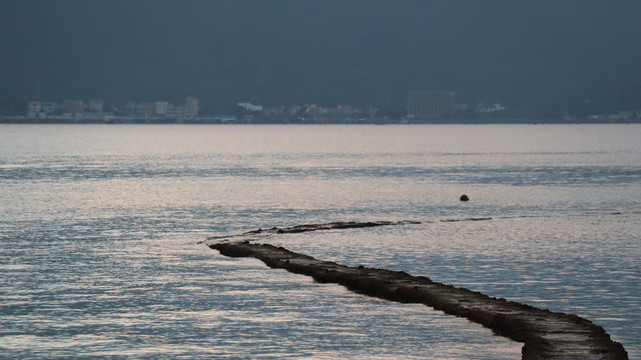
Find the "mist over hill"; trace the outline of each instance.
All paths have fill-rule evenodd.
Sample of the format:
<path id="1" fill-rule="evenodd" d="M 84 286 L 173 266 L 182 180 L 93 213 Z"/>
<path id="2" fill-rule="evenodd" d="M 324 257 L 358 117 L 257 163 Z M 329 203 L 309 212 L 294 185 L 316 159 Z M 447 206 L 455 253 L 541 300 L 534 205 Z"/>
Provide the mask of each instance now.
<path id="1" fill-rule="evenodd" d="M 475 0 L 397 1 L 373 0 L 336 1 L 286 0 L 183 1 L 159 0 L 123 0 L 0 1 L 0 112 L 23 111 L 22 104 L 39 96 L 43 100 L 104 98 L 107 103 L 162 100 L 181 101 L 187 96 L 198 97 L 205 112 L 224 112 L 241 100 L 269 106 L 315 103 L 328 106 L 344 104 L 385 106 L 405 104 L 409 90 L 455 90 L 458 102 L 501 102 L 518 111 L 542 116 L 574 112 L 592 112 L 641 109 L 641 2 L 589 0 L 539 1 Z"/>

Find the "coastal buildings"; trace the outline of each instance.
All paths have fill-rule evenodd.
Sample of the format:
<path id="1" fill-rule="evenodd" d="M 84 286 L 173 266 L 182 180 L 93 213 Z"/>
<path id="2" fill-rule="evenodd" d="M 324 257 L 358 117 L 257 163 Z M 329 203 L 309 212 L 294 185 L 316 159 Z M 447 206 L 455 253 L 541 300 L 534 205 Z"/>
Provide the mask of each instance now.
<path id="1" fill-rule="evenodd" d="M 456 103 L 456 94 L 451 91 L 414 91 L 407 93 L 406 103 L 401 99 L 393 104 L 380 107 L 343 105 L 333 107 L 314 104 L 296 105 L 283 105 L 275 107 L 266 107 L 248 102 L 238 102 L 233 110 L 231 103 L 227 111 L 214 110 L 203 114 L 200 108 L 200 99 L 193 97 L 184 97 L 184 103 L 176 105 L 168 101 L 130 102 L 119 104 L 108 103 L 101 99 L 92 98 L 87 101 L 66 99 L 61 103 L 37 101 L 22 102 L 11 115 L 0 114 L 0 122 L 61 123 L 202 123 L 211 124 L 248 123 L 265 124 L 373 124 L 484 123 L 501 122 L 520 123 L 532 121 L 529 117 L 518 117 L 519 113 L 510 106 L 499 102 L 480 101 L 475 103 Z M 557 117 L 535 119 L 536 123 L 551 122 L 628 123 L 641 121 L 641 110 L 625 110 L 608 113 L 585 113 L 581 115 L 570 114 Z"/>
<path id="2" fill-rule="evenodd" d="M 138 103 L 129 102 L 121 106 L 111 105 L 113 112 L 104 112 L 105 102 L 101 99 L 90 99 L 87 104 L 80 100 L 65 99 L 62 104 L 51 102 L 31 101 L 27 102 L 27 108 L 26 119 L 70 120 L 81 121 L 89 120 L 96 121 L 109 121 L 115 118 L 136 119 L 141 119 L 145 120 L 154 119 L 159 119 L 181 121 L 185 119 L 193 119 L 198 117 L 200 112 L 199 101 L 197 98 L 187 97 L 185 103 L 177 106 L 165 101 L 148 102 Z"/>
<path id="3" fill-rule="evenodd" d="M 27 103 L 28 112 L 27 110 L 27 115 L 29 118 L 44 117 L 51 116 L 55 114 L 58 109 L 58 104 L 50 102 L 31 101 Z"/>
<path id="4" fill-rule="evenodd" d="M 154 114 L 157 116 L 161 116 L 170 119 L 174 119 L 178 120 L 191 119 L 198 117 L 199 113 L 199 102 L 197 98 L 187 97 L 185 101 L 184 105 L 180 106 L 181 105 L 176 106 L 170 103 L 166 102 L 155 102 L 155 109 L 161 111 Z"/>
<path id="5" fill-rule="evenodd" d="M 445 115 L 453 113 L 455 109 L 455 93 L 451 91 L 415 91 L 408 94 L 407 113 L 408 119 L 413 120 L 421 120 L 441 118 Z"/>

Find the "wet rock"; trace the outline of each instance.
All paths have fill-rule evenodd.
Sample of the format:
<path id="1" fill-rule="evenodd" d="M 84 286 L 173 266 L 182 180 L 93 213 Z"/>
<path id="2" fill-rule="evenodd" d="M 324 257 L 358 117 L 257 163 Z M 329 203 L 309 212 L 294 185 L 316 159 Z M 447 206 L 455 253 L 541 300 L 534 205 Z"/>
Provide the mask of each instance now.
<path id="1" fill-rule="evenodd" d="M 462 196 L 461 194 L 460 201 L 469 201 L 469 197 L 467 195 L 463 194 Z"/>

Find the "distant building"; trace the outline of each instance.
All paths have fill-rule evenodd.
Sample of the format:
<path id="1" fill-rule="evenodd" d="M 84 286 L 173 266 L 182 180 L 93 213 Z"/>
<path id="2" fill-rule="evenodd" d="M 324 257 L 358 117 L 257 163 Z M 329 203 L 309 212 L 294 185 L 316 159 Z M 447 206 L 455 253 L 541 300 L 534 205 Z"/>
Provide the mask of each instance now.
<path id="1" fill-rule="evenodd" d="M 187 97 L 185 101 L 184 111 L 184 115 L 187 117 L 197 117 L 199 113 L 199 102 L 197 98 L 195 98 Z"/>
<path id="2" fill-rule="evenodd" d="M 171 104 L 167 105 L 166 113 L 166 117 L 171 119 L 182 120 L 185 116 L 185 107 L 181 106 L 175 106 Z"/>
<path id="3" fill-rule="evenodd" d="M 28 110 L 27 112 L 31 114 L 36 114 L 41 112 L 42 110 L 42 102 L 36 101 L 32 101 L 27 103 Z"/>
<path id="4" fill-rule="evenodd" d="M 478 106 L 477 111 L 483 113 L 489 113 L 500 112 L 506 110 L 507 108 L 499 103 L 491 104 L 480 103 Z"/>
<path id="5" fill-rule="evenodd" d="M 101 113 L 103 112 L 104 100 L 98 99 L 92 99 L 90 100 L 89 101 L 88 111 L 93 112 Z"/>
<path id="6" fill-rule="evenodd" d="M 63 103 L 63 110 L 68 113 L 80 113 L 84 112 L 85 107 L 82 101 L 73 100 L 65 99 Z"/>
<path id="7" fill-rule="evenodd" d="M 130 102 L 125 105 L 121 113 L 122 116 L 129 117 L 134 117 L 136 110 L 136 106 L 132 103 Z"/>
<path id="8" fill-rule="evenodd" d="M 58 104 L 53 102 L 47 102 L 42 104 L 42 110 L 45 114 L 49 115 L 53 115 L 57 112 L 58 108 Z"/>
<path id="9" fill-rule="evenodd" d="M 455 93 L 451 91 L 417 91 L 415 92 L 410 92 L 408 96 L 408 104 L 407 108 L 408 112 L 408 118 L 413 119 L 430 119 L 439 118 L 447 114 L 452 113 L 455 109 Z"/>
<path id="10" fill-rule="evenodd" d="M 40 117 L 44 114 L 42 110 L 42 102 L 38 101 L 31 101 L 27 103 L 27 118 L 33 118 Z"/>
<path id="11" fill-rule="evenodd" d="M 31 101 L 27 103 L 27 118 L 42 118 L 52 116 L 55 114 L 58 108 L 58 104 L 50 102 Z"/>
<path id="12" fill-rule="evenodd" d="M 155 102 L 155 114 L 160 116 L 164 116 L 167 115 L 167 109 L 169 105 L 170 104 L 166 101 L 159 101 Z"/>
<path id="13" fill-rule="evenodd" d="M 150 116 L 153 116 L 155 112 L 156 104 L 154 103 L 140 103 L 136 105 L 136 116 L 140 117 L 144 117 L 146 118 Z"/>
<path id="14" fill-rule="evenodd" d="M 250 103 L 238 103 L 237 105 L 249 111 L 260 112 L 258 111 L 263 111 L 263 106 L 259 105 L 255 105 Z"/>

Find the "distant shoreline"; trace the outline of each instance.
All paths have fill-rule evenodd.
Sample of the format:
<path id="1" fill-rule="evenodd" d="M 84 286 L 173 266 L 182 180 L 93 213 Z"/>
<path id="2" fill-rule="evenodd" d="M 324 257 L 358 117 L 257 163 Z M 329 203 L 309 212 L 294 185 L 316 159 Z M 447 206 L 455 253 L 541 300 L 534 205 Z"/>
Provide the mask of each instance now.
<path id="1" fill-rule="evenodd" d="M 21 124 L 44 125 L 58 124 L 67 125 L 83 124 L 100 125 L 157 125 L 174 124 L 187 125 L 192 124 L 203 125 L 461 125 L 500 124 L 528 124 L 533 125 L 542 124 L 641 124 L 641 119 L 600 120 L 570 119 L 459 119 L 447 120 L 441 119 L 409 122 L 399 120 L 377 119 L 370 119 L 351 122 L 322 121 L 304 122 L 272 121 L 261 121 L 247 122 L 242 120 L 234 121 L 220 121 L 216 119 L 201 118 L 185 119 L 174 119 L 158 118 L 154 119 L 132 118 L 88 119 L 79 120 L 75 119 L 42 118 L 37 119 L 5 116 L 0 118 L 0 124 Z"/>

